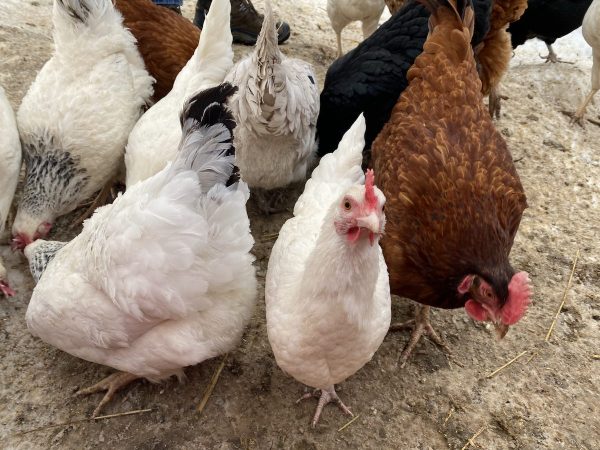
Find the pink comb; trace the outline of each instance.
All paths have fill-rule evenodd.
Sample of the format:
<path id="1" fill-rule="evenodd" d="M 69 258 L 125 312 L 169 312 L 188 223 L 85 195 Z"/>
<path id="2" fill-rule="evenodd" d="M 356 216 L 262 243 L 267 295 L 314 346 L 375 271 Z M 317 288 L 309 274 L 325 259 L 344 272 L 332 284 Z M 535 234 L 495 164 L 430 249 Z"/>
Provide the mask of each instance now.
<path id="1" fill-rule="evenodd" d="M 521 319 L 525 313 L 530 302 L 530 297 L 532 292 L 527 272 L 519 272 L 513 276 L 509 284 L 508 289 L 509 293 L 507 301 L 502 309 L 502 322 L 507 325 L 513 325 Z"/>
<path id="2" fill-rule="evenodd" d="M 377 205 L 377 198 L 374 189 L 374 173 L 372 169 L 368 169 L 366 172 L 365 187 L 366 188 L 365 193 L 365 199 L 367 204 L 370 209 L 375 209 Z"/>

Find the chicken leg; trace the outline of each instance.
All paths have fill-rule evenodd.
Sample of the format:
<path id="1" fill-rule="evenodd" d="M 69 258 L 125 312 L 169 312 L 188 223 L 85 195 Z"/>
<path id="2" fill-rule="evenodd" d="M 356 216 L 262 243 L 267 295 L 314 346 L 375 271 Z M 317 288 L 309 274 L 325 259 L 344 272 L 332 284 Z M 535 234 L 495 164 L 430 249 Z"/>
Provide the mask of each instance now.
<path id="1" fill-rule="evenodd" d="M 565 61 L 559 59 L 553 49 L 551 44 L 546 43 L 549 52 L 547 56 L 545 57 L 540 55 L 541 59 L 545 59 L 545 63 L 559 63 L 574 64 L 573 62 Z"/>
<path id="2" fill-rule="evenodd" d="M 451 352 L 445 343 L 435 331 L 431 325 L 429 319 L 430 306 L 416 305 L 415 318 L 403 323 L 391 324 L 389 331 L 398 331 L 404 329 L 413 324 L 414 324 L 410 338 L 402 352 L 399 359 L 400 367 L 404 367 L 411 353 L 423 334 L 427 334 L 431 340 L 450 354 Z"/>
<path id="3" fill-rule="evenodd" d="M 341 58 L 343 55 L 342 45 L 341 36 L 341 31 L 336 31 L 337 45 L 338 50 L 337 57 L 337 58 Z"/>
<path id="4" fill-rule="evenodd" d="M 99 382 L 90 387 L 77 391 L 75 395 L 87 395 L 103 391 L 107 391 L 103 398 L 93 412 L 92 417 L 97 417 L 102 409 L 114 396 L 117 391 L 140 377 L 126 372 L 119 372 L 112 374 Z"/>
<path id="5" fill-rule="evenodd" d="M 320 398 L 312 421 L 312 427 L 315 427 L 319 420 L 323 409 L 325 405 L 331 402 L 335 402 L 342 411 L 347 415 L 354 416 L 350 410 L 341 400 L 336 393 L 333 385 L 325 389 L 316 389 L 312 392 L 308 392 L 295 402 L 299 403 L 303 400 L 310 398 Z M 319 391 L 321 392 L 319 396 Z"/>

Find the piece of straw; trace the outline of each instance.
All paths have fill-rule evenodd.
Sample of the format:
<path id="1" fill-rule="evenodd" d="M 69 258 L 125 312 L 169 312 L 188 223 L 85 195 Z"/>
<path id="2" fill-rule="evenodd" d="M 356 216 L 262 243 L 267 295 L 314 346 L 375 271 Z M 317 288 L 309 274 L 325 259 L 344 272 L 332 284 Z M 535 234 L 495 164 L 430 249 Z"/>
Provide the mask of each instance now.
<path id="1" fill-rule="evenodd" d="M 15 434 L 14 436 L 19 436 L 24 435 L 35 432 L 58 427 L 64 427 L 85 422 L 96 421 L 114 418 L 138 414 L 149 412 L 153 410 L 152 408 L 148 409 L 142 409 L 108 415 L 101 416 L 82 419 L 66 422 L 55 424 L 47 425 L 23 432 Z"/>
<path id="2" fill-rule="evenodd" d="M 562 300 L 553 320 L 547 333 L 545 340 L 545 342 L 548 342 L 551 336 L 555 326 L 557 319 L 563 308 L 565 303 L 567 294 L 569 289 L 571 285 L 574 274 L 579 257 L 580 253 L 580 249 L 578 247 L 573 263 L 572 268 L 568 282 L 563 295 Z"/>
<path id="3" fill-rule="evenodd" d="M 486 376 L 487 379 L 491 378 L 499 372 L 505 368 L 509 366 L 515 362 L 527 353 L 530 350 L 524 350 L 524 351 L 500 367 L 493 371 L 493 372 Z"/>
<path id="4" fill-rule="evenodd" d="M 360 417 L 360 414 L 358 414 L 354 417 L 344 425 L 336 431 L 340 432 L 347 428 L 349 426 L 354 422 Z"/>
<path id="5" fill-rule="evenodd" d="M 487 425 L 483 425 L 471 438 L 468 439 L 467 443 L 463 446 L 461 450 L 465 450 L 466 449 L 471 445 L 476 446 L 475 442 L 474 441 L 487 427 Z"/>
<path id="6" fill-rule="evenodd" d="M 200 403 L 197 408 L 197 412 L 201 414 L 206 405 L 218 381 L 220 375 L 225 365 L 228 355 L 229 354 L 225 354 L 220 364 L 217 369 L 214 373 L 212 377 L 210 382 L 205 391 L 202 399 Z"/>

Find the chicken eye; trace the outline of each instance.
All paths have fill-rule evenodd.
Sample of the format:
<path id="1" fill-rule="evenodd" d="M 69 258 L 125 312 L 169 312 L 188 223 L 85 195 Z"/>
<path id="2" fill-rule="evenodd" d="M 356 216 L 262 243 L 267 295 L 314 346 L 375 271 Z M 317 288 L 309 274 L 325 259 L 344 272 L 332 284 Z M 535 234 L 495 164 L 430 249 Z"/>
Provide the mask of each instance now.
<path id="1" fill-rule="evenodd" d="M 382 212 L 386 211 L 385 210 L 385 205 L 383 205 L 381 209 Z"/>
<path id="2" fill-rule="evenodd" d="M 344 203 L 344 206 L 345 210 L 349 211 L 351 208 L 351 204 L 347 199 Z"/>

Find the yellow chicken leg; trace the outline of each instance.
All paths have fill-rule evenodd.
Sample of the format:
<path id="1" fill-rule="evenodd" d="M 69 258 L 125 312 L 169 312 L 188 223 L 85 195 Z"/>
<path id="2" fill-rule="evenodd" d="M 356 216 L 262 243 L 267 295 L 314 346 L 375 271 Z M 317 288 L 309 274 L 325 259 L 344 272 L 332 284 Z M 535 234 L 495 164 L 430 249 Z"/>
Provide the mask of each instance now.
<path id="1" fill-rule="evenodd" d="M 119 372 L 112 374 L 94 385 L 80 390 L 76 392 L 76 395 L 87 395 L 103 391 L 107 391 L 103 398 L 93 412 L 92 417 L 97 417 L 102 409 L 114 396 L 117 391 L 140 377 L 126 372 Z"/>

